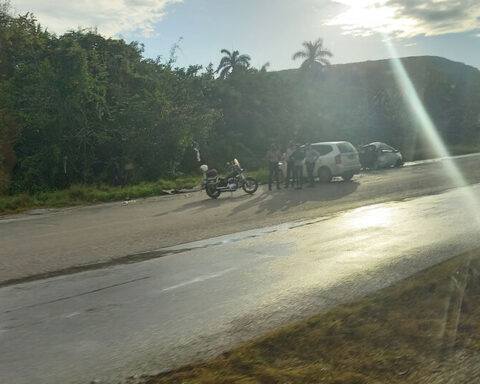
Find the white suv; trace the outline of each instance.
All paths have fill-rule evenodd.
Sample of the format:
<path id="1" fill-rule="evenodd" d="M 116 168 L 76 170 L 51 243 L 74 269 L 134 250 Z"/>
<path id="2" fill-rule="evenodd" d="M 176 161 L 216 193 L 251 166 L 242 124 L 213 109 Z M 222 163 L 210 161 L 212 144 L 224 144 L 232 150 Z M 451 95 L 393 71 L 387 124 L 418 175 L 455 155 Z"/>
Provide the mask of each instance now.
<path id="1" fill-rule="evenodd" d="M 330 182 L 333 177 L 341 176 L 345 180 L 349 180 L 356 174 L 360 173 L 361 167 L 358 153 L 354 146 L 351 143 L 342 141 L 344 142 L 328 142 L 312 143 L 312 148 L 316 150 L 320 155 L 316 162 L 314 169 L 314 174 L 318 177 L 320 182 Z M 286 178 L 287 172 L 287 164 L 284 162 L 280 162 L 279 165 L 285 179 Z M 304 165 L 303 176 L 307 175 L 305 163 Z"/>

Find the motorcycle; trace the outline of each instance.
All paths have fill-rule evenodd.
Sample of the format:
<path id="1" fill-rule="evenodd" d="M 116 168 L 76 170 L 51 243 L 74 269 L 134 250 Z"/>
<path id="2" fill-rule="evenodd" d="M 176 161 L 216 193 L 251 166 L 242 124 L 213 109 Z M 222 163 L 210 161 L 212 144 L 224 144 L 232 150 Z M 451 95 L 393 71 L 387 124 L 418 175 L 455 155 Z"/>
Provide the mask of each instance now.
<path id="1" fill-rule="evenodd" d="M 199 168 L 202 170 L 204 178 L 203 183 L 206 192 L 209 197 L 216 200 L 222 192 L 233 192 L 241 188 L 248 194 L 254 194 L 258 188 L 258 182 L 254 178 L 245 176 L 238 160 L 234 159 L 233 163 L 226 163 L 231 169 L 230 174 L 225 178 L 219 177 L 216 169 L 211 169 L 209 170 L 207 165 L 203 165 Z"/>

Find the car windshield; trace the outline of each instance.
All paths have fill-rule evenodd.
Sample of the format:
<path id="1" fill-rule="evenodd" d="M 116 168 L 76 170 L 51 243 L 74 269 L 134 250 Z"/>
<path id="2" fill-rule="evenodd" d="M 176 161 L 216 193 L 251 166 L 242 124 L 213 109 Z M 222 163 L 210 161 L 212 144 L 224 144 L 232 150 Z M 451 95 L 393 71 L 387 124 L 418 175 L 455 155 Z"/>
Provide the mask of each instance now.
<path id="1" fill-rule="evenodd" d="M 382 143 L 377 147 L 381 150 L 382 150 L 390 152 L 394 152 L 395 150 L 395 149 L 387 145 Z"/>
<path id="2" fill-rule="evenodd" d="M 480 384 L 480 0 L 0 0 L 0 345 L 0 384 L 188 384 L 207 383 L 304 384 Z"/>

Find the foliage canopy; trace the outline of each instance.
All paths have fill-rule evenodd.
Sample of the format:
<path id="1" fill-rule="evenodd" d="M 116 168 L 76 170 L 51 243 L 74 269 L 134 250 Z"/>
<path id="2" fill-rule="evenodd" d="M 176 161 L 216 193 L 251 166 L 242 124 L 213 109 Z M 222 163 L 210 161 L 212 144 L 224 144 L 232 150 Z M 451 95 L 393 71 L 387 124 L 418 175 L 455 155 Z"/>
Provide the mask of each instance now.
<path id="1" fill-rule="evenodd" d="M 323 41 L 304 42 L 304 50 L 296 53 L 294 58 L 304 58 L 303 69 L 267 73 L 267 64 L 259 70 L 250 66 L 250 56 L 222 49 L 224 55 L 216 71 L 212 65 L 183 68 L 175 67 L 175 48 L 168 60 L 144 58 L 142 44 L 103 37 L 93 30 L 77 30 L 58 36 L 45 31 L 31 14 L 13 17 L 5 7 L 0 7 L 0 193 L 36 192 L 61 188 L 70 183 L 111 183 L 118 163 L 124 183 L 154 182 L 161 178 L 171 178 L 181 173 L 196 173 L 199 165 L 192 147 L 193 141 L 200 146 L 203 162 L 220 169 L 225 162 L 237 156 L 244 166 L 251 169 L 263 166 L 265 150 L 273 140 L 282 145 L 293 139 L 302 142 L 311 141 L 350 140 L 354 145 L 378 140 L 387 142 L 405 152 L 408 158 L 419 157 L 425 146 L 418 127 L 413 126 L 388 61 L 327 66 L 331 53 L 323 47 Z M 449 146 L 471 148 L 479 139 L 480 73 L 477 69 L 436 57 L 416 57 L 402 60 L 441 135 Z"/>

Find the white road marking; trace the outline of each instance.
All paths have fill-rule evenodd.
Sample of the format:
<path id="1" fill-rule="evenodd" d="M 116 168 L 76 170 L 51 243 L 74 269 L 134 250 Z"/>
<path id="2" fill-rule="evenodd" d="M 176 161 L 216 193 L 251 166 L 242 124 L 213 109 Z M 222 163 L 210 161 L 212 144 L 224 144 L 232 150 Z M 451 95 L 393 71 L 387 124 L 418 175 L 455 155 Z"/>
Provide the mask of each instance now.
<path id="1" fill-rule="evenodd" d="M 77 316 L 81 314 L 80 312 L 75 312 L 71 313 L 65 316 L 65 318 L 71 318 Z"/>
<path id="2" fill-rule="evenodd" d="M 163 293 L 169 291 L 189 285 L 201 282 L 215 278 L 219 277 L 223 275 L 236 269 L 238 268 L 230 268 L 223 271 L 221 271 L 215 274 L 201 276 L 184 282 L 179 284 L 175 285 L 162 289 Z"/>

